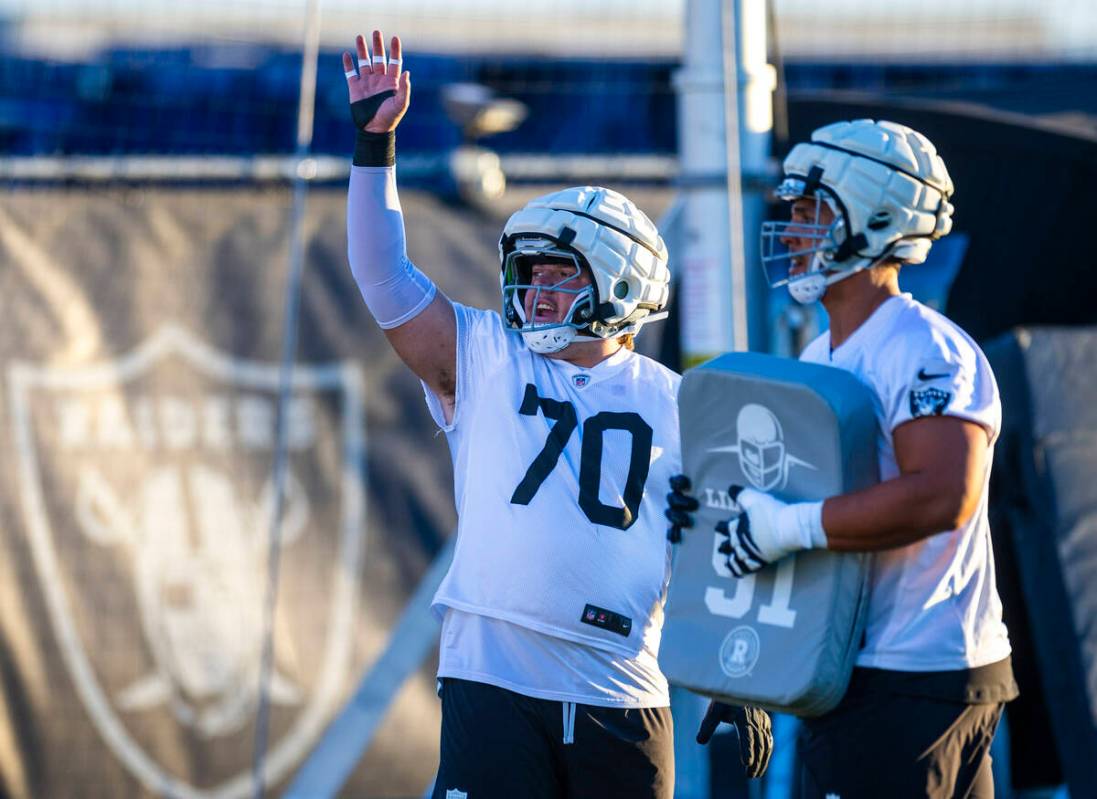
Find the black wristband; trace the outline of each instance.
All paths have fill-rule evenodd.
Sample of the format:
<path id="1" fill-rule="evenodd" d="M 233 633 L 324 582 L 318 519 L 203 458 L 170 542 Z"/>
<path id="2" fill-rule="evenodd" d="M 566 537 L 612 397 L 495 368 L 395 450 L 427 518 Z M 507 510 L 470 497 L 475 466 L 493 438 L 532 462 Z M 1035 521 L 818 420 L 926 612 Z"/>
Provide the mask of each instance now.
<path id="1" fill-rule="evenodd" d="M 397 93 L 393 90 L 386 90 L 354 102 L 350 107 L 352 117 L 357 133 L 353 162 L 356 166 L 376 167 L 381 166 L 392 166 L 395 162 L 395 135 L 393 131 L 385 133 L 372 133 L 364 130 L 384 102 Z"/>
<path id="2" fill-rule="evenodd" d="M 357 133 L 353 161 L 354 166 L 369 167 L 380 167 L 393 166 L 395 162 L 395 130 L 384 133 L 372 133 L 359 129 Z"/>

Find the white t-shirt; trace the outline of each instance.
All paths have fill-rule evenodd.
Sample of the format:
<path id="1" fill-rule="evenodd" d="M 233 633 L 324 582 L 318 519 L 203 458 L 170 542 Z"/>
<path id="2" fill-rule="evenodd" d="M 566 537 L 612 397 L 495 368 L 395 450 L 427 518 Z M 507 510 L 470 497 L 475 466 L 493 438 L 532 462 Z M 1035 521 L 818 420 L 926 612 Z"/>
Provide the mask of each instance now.
<path id="1" fill-rule="evenodd" d="M 953 531 L 936 534 L 903 547 L 874 553 L 865 644 L 856 661 L 858 665 L 904 671 L 939 671 L 978 667 L 1004 659 L 1011 652 L 997 589 L 987 510 L 993 446 L 1001 427 L 1001 406 L 996 382 L 984 354 L 970 337 L 945 317 L 904 294 L 885 301 L 848 339 L 831 352 L 829 330 L 805 347 L 801 360 L 840 367 L 855 374 L 872 389 L 879 428 L 878 452 L 881 481 L 899 476 L 891 434 L 901 424 L 925 415 L 951 415 L 977 423 L 988 432 L 983 491 L 978 508 L 965 525 Z"/>
<path id="2" fill-rule="evenodd" d="M 458 336 L 456 406 L 448 425 L 436 396 L 426 391 L 434 421 L 446 432 L 454 462 L 455 492 L 459 523 L 453 564 L 434 597 L 434 612 L 444 616 L 441 677 L 482 672 L 476 679 L 542 697 L 624 706 L 667 704 L 665 683 L 656 664 L 670 560 L 662 509 L 668 481 L 681 467 L 676 397 L 680 376 L 656 362 L 624 348 L 590 370 L 531 352 L 520 336 L 504 329 L 498 314 L 455 304 Z M 571 665 L 564 671 L 549 666 L 525 677 L 527 664 L 513 654 L 518 636 L 530 648 L 553 647 Z M 477 615 L 506 625 L 469 618 Z"/>

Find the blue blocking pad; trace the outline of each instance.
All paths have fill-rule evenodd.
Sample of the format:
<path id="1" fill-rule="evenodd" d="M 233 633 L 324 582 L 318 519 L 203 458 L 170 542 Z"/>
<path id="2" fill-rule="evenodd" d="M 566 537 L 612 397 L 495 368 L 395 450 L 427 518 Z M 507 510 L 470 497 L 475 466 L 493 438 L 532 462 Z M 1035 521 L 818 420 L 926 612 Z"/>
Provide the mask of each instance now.
<path id="1" fill-rule="evenodd" d="M 746 578 L 733 578 L 718 547 L 728 539 L 714 531 L 715 524 L 734 515 L 727 490 L 731 483 L 756 488 L 787 501 L 817 500 L 869 486 L 879 481 L 876 448 L 877 426 L 871 391 L 847 370 L 754 353 L 730 353 L 685 373 L 679 395 L 683 466 L 701 506 L 676 549 L 659 660 L 668 680 L 698 693 L 736 704 L 751 704 L 800 716 L 817 716 L 834 707 L 845 692 L 864 628 L 869 556 L 816 550 L 791 555 Z"/>

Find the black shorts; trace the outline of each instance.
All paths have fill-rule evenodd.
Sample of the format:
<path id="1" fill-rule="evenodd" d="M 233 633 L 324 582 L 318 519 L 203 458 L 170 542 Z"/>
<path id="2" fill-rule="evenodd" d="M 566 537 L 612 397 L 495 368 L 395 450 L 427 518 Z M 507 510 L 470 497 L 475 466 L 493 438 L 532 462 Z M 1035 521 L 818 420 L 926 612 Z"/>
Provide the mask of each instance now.
<path id="1" fill-rule="evenodd" d="M 447 678 L 442 681 L 442 720 L 440 765 L 432 797 L 438 799 L 466 796 L 470 799 L 646 799 L 672 799 L 674 782 L 673 729 L 670 708 L 617 709 L 532 698 L 483 683 Z"/>
<path id="2" fill-rule="evenodd" d="M 881 799 L 991 799 L 993 795 L 990 748 L 1003 708 L 1003 701 L 976 703 L 919 692 L 902 692 L 907 686 L 888 679 L 886 671 L 855 669 L 847 694 L 832 712 L 802 722 L 797 748 L 799 764 L 799 799 Z"/>

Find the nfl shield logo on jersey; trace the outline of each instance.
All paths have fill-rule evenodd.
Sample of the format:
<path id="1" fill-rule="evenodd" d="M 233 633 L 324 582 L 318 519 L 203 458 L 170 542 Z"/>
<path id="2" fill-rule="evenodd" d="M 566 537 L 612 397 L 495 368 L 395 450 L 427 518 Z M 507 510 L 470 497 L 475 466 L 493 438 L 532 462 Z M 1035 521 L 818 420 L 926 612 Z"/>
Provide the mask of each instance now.
<path id="1" fill-rule="evenodd" d="M 446 792 L 446 799 L 468 799 L 468 793 L 457 789 L 448 789 Z"/>
<path id="2" fill-rule="evenodd" d="M 589 384 L 590 380 L 590 376 L 587 374 L 577 374 L 572 377 L 572 381 L 576 388 L 583 388 Z"/>

